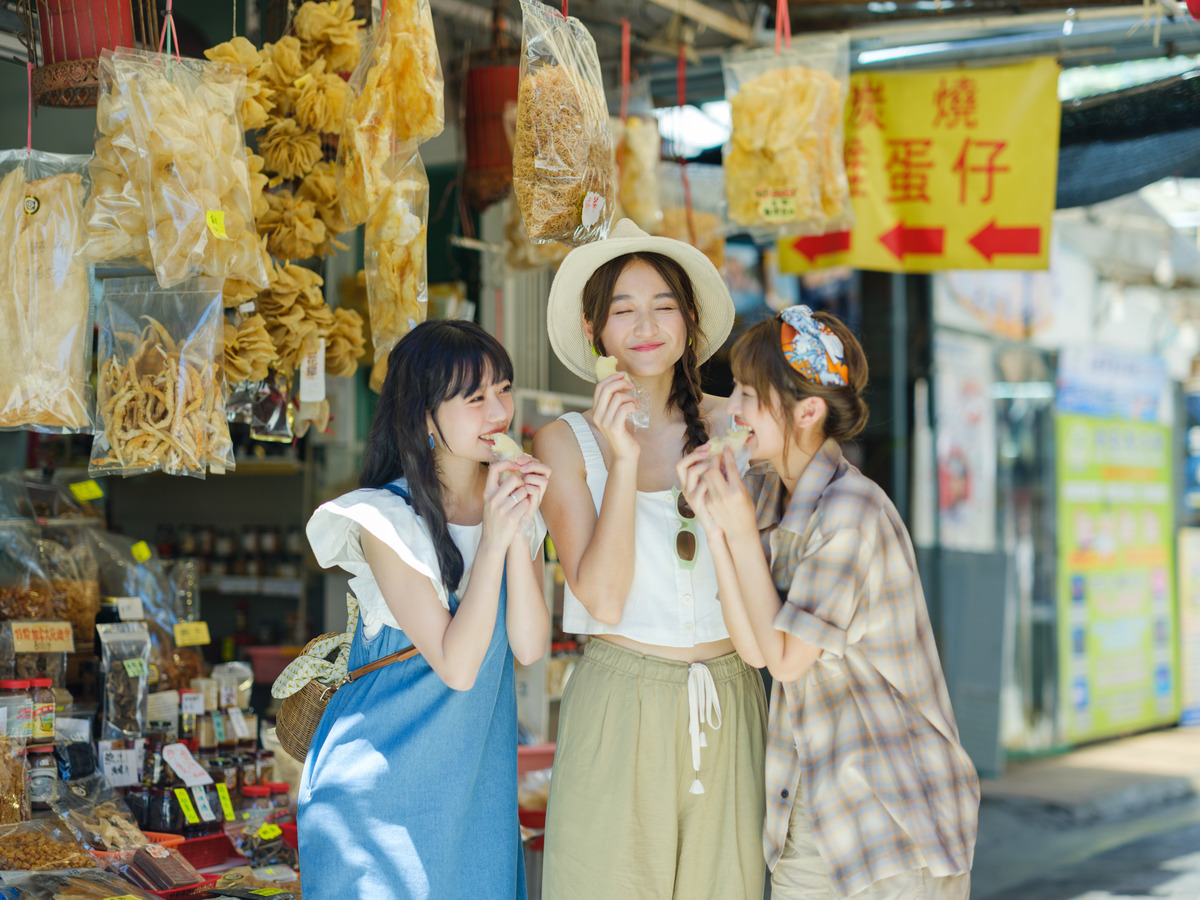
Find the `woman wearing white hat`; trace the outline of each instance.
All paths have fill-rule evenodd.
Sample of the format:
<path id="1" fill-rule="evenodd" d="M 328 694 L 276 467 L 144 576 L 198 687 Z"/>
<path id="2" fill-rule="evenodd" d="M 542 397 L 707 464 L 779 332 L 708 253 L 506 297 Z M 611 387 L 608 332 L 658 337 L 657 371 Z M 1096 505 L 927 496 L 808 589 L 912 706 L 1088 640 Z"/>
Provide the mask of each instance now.
<path id="1" fill-rule="evenodd" d="M 548 900 L 674 900 L 762 898 L 765 867 L 762 847 L 765 698 L 760 674 L 736 654 L 718 601 L 715 569 L 702 531 L 679 491 L 674 464 L 726 426 L 722 400 L 702 394 L 697 367 L 722 345 L 734 318 L 732 299 L 718 271 L 702 252 L 680 241 L 648 235 L 623 219 L 608 239 L 576 248 L 564 259 L 552 285 L 548 308 L 549 337 L 557 356 L 571 371 L 593 382 L 598 357 L 614 356 L 619 370 L 596 385 L 592 410 L 566 415 L 537 432 L 533 453 L 555 471 L 541 507 L 566 577 L 563 630 L 592 636 L 564 692 L 546 832 L 543 895 Z M 650 425 L 635 430 L 628 420 L 639 405 Z"/>

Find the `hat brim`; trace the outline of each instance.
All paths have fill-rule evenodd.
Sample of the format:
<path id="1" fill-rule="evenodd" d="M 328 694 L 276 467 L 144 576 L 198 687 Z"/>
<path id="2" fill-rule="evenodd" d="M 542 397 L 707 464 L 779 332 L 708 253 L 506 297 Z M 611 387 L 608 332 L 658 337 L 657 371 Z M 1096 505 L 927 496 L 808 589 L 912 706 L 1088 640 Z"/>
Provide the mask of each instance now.
<path id="1" fill-rule="evenodd" d="M 611 237 L 574 248 L 562 262 L 551 286 L 547 309 L 548 336 L 555 354 L 566 367 L 586 381 L 595 382 L 595 357 L 591 343 L 583 331 L 582 292 L 587 282 L 601 265 L 623 255 L 639 252 L 661 254 L 674 260 L 683 268 L 691 281 L 698 309 L 700 338 L 696 350 L 699 363 L 703 363 L 719 349 L 731 331 L 735 314 L 732 298 L 720 273 L 704 253 L 683 241 L 649 235 L 624 218 L 613 230 Z"/>

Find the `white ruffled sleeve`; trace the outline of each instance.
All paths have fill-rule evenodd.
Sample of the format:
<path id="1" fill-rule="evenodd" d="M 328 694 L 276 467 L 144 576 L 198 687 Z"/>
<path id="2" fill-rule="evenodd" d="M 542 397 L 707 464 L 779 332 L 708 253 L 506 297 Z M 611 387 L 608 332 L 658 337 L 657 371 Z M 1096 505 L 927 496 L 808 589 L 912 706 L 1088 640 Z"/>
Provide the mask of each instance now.
<path id="1" fill-rule="evenodd" d="M 324 568 L 339 567 L 352 574 L 351 587 L 363 610 L 365 626 L 377 617 L 387 624 L 396 625 L 366 561 L 361 542 L 361 533 L 364 528 L 388 546 L 410 567 L 429 578 L 442 605 L 449 610 L 449 596 L 442 581 L 435 547 L 425 527 L 404 499 L 387 490 L 377 489 L 360 489 L 328 502 L 318 508 L 308 522 L 306 532 L 318 563 Z"/>

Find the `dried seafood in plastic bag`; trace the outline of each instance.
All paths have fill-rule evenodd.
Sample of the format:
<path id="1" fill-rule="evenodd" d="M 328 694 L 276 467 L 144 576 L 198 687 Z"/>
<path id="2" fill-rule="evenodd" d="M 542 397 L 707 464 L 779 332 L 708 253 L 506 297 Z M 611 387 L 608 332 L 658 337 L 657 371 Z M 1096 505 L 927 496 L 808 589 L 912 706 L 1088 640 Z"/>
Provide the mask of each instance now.
<path id="1" fill-rule="evenodd" d="M 325 239 L 318 249 L 318 253 L 323 256 L 331 255 L 335 249 L 347 250 L 347 245 L 337 240 L 337 236 L 351 230 L 352 226 L 346 220 L 337 193 L 336 174 L 334 162 L 322 161 L 317 163 L 304 178 L 296 192 L 299 197 L 312 203 L 315 208 L 316 214 L 325 226 Z"/>
<path id="2" fill-rule="evenodd" d="M 326 239 L 326 229 L 323 220 L 318 217 L 315 205 L 310 201 L 297 196 L 289 190 L 282 189 L 267 195 L 268 210 L 258 221 L 259 232 L 268 238 L 267 247 L 272 256 L 284 260 L 303 260 L 315 256 Z"/>
<path id="3" fill-rule="evenodd" d="M 514 189 L 529 236 L 535 242 L 560 241 L 576 246 L 608 236 L 616 201 L 612 138 L 595 44 L 587 29 L 575 18 L 567 18 L 536 0 L 522 0 L 524 29 L 513 165 Z"/>
<path id="4" fill-rule="evenodd" d="M 236 325 L 226 322 L 224 326 L 225 366 L 228 383 L 235 384 L 245 381 L 260 381 L 266 378 L 271 364 L 277 361 L 278 357 L 264 318 L 258 313 L 245 318 L 240 324 Z"/>
<path id="5" fill-rule="evenodd" d="M 0 235 L 5 236 L 0 252 L 0 430 L 16 428 L 59 432 L 88 430 L 92 423 L 90 280 L 86 263 L 77 255 L 84 242 L 83 216 L 84 190 L 82 174 L 88 159 L 35 152 L 0 153 L 0 172 L 9 169 L 0 181 Z"/>
<path id="6" fill-rule="evenodd" d="M 360 59 L 359 29 L 364 20 L 353 19 L 354 7 L 352 0 L 330 0 L 326 2 L 309 1 L 299 7 L 293 19 L 295 34 L 300 38 L 303 58 L 309 62 L 322 58 L 327 62 L 330 71 L 336 73 L 352 73 Z"/>
<path id="7" fill-rule="evenodd" d="M 652 115 L 630 115 L 624 124 L 624 129 L 618 152 L 620 179 L 619 199 L 625 215 L 650 234 L 657 234 L 662 216 L 658 176 L 661 156 L 661 141 L 657 121 Z"/>
<path id="8" fill-rule="evenodd" d="M 350 377 L 356 372 L 358 359 L 363 355 L 365 347 L 364 322 L 360 314 L 354 310 L 339 308 L 333 311 L 334 320 L 326 336 L 326 374 L 336 377 Z"/>
<path id="9" fill-rule="evenodd" d="M 246 84 L 241 109 L 242 126 L 247 130 L 255 130 L 264 126 L 270 113 L 274 107 L 274 89 L 263 81 L 262 58 L 258 50 L 249 40 L 242 36 L 235 36 L 231 40 L 204 51 L 205 57 L 211 61 L 242 67 L 246 73 Z"/>

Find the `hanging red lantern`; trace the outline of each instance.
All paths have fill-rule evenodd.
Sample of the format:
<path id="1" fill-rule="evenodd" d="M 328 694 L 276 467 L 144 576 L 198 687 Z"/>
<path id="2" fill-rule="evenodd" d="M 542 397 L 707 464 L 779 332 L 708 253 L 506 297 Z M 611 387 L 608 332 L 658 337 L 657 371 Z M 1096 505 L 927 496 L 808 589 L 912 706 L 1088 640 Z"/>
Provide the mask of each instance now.
<path id="1" fill-rule="evenodd" d="M 152 0 L 20 0 L 20 13 L 25 30 L 21 37 L 29 52 L 29 60 L 34 66 L 32 80 L 35 103 L 55 107 L 86 107 L 95 105 L 98 91 L 98 60 L 103 50 L 121 47 L 152 46 L 157 38 L 157 13 Z"/>
<path id="2" fill-rule="evenodd" d="M 509 46 L 501 4 L 497 4 L 493 14 L 492 47 L 470 55 L 464 86 L 464 136 L 466 148 L 464 191 L 468 202 L 480 211 L 506 197 L 512 182 L 512 153 L 504 121 L 505 111 L 510 103 L 515 110 L 518 94 L 519 70 L 519 52 Z"/>
<path id="3" fill-rule="evenodd" d="M 1200 20 L 1200 0 L 1186 0 L 1187 9 L 1194 19 Z"/>

